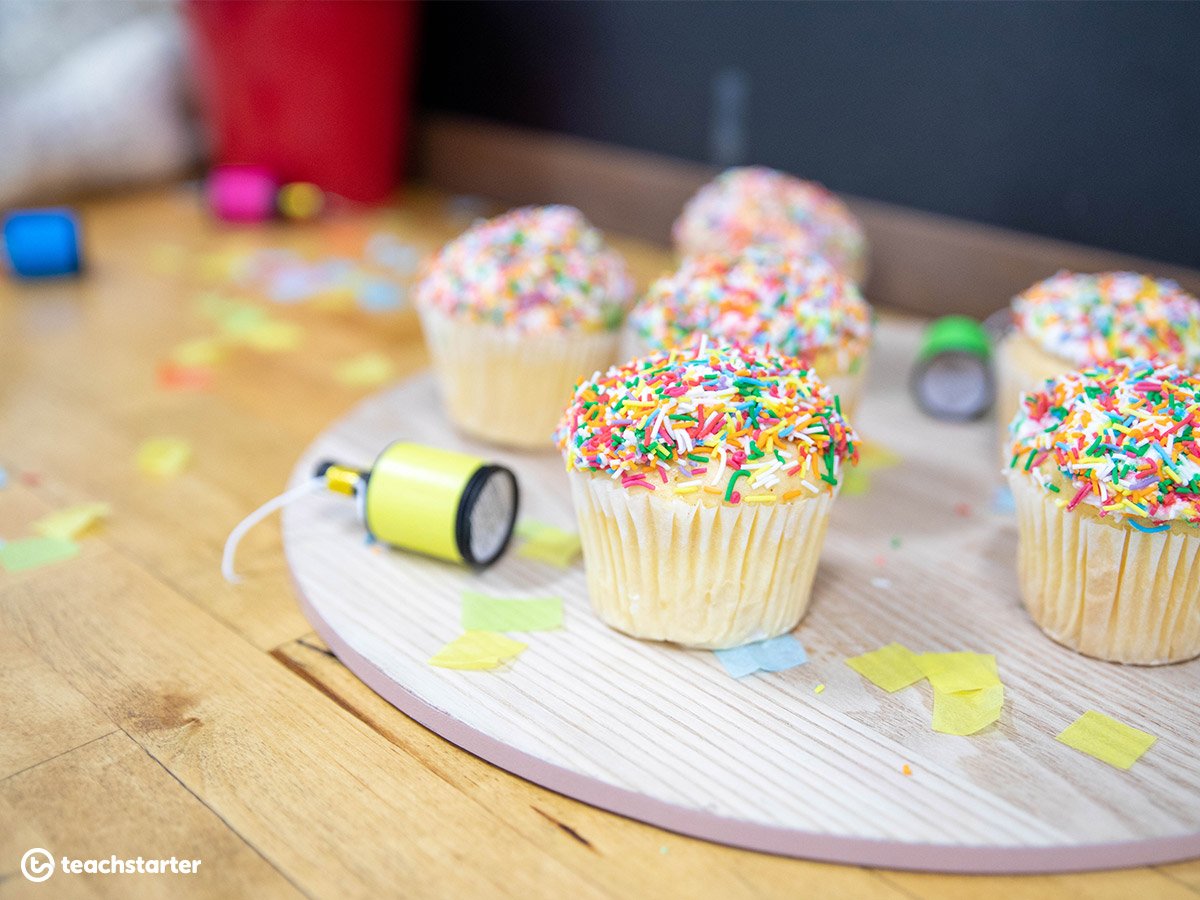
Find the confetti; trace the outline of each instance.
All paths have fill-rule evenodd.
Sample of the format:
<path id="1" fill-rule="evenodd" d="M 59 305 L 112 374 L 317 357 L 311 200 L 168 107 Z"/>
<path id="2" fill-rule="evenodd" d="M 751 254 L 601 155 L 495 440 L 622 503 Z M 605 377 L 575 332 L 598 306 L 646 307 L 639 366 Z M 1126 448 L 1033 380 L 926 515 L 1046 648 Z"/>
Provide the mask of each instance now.
<path id="1" fill-rule="evenodd" d="M 3 489 L 7 487 L 9 482 L 9 476 L 7 470 L 0 466 L 0 489 Z"/>
<path id="2" fill-rule="evenodd" d="M 33 523 L 32 530 L 43 537 L 70 540 L 75 539 L 91 529 L 99 522 L 110 515 L 111 511 L 109 504 L 102 502 L 93 502 L 73 506 L 47 514 Z"/>
<path id="3" fill-rule="evenodd" d="M 1006 485 L 1000 485 L 994 491 L 991 504 L 993 512 L 1000 515 L 1011 515 L 1015 513 L 1015 499 L 1010 487 Z"/>
<path id="4" fill-rule="evenodd" d="M 336 366 L 334 373 L 336 380 L 344 385 L 352 387 L 373 387 L 389 382 L 394 376 L 394 367 L 390 359 L 380 353 L 367 352 L 345 360 Z"/>
<path id="5" fill-rule="evenodd" d="M 171 355 L 171 360 L 176 364 L 182 367 L 202 367 L 215 365 L 225 358 L 227 351 L 227 346 L 225 342 L 216 338 L 198 338 L 181 344 L 175 348 Z"/>
<path id="6" fill-rule="evenodd" d="M 41 567 L 69 559 L 77 555 L 80 547 L 72 540 L 56 537 L 38 537 L 7 542 L 0 545 L 0 564 L 9 572 L 16 572 Z"/>
<path id="7" fill-rule="evenodd" d="M 815 694 L 820 694 L 824 692 L 826 688 L 825 684 L 822 683 L 815 686 L 814 691 Z"/>
<path id="8" fill-rule="evenodd" d="M 562 568 L 570 567 L 581 551 L 581 542 L 578 533 L 561 529 L 551 525 L 530 519 L 523 519 L 516 526 L 515 533 L 523 541 L 516 551 L 518 556 L 543 562 Z"/>
<path id="9" fill-rule="evenodd" d="M 892 643 L 877 650 L 846 659 L 846 664 L 880 688 L 892 693 L 922 680 L 925 676 L 917 662 L 917 655 L 899 643 Z"/>
<path id="10" fill-rule="evenodd" d="M 1156 737 L 1098 712 L 1088 711 L 1055 737 L 1060 742 L 1120 769 L 1127 770 L 1157 741 Z"/>
<path id="11" fill-rule="evenodd" d="M 160 477 L 170 477 L 178 474 L 186 467 L 192 457 L 192 449 L 190 443 L 184 439 L 176 437 L 159 437 L 149 439 L 142 443 L 136 452 L 136 462 L 139 469 L 145 474 Z"/>
<path id="12" fill-rule="evenodd" d="M 465 631 L 508 632 L 542 631 L 561 628 L 563 619 L 563 603 L 561 598 L 518 599 L 493 597 L 472 591 L 464 591 L 462 601 L 462 626 Z"/>
<path id="13" fill-rule="evenodd" d="M 712 651 L 729 675 L 735 678 L 741 678 L 759 671 L 770 672 L 779 672 L 807 663 L 807 654 L 800 642 L 789 633 L 763 641 L 746 644 L 738 647 Z"/>
<path id="14" fill-rule="evenodd" d="M 973 691 L 994 686 L 1000 684 L 994 655 L 968 652 L 953 652 L 949 653 L 923 653 L 915 656 L 915 662 L 924 677 L 928 679 L 936 692 L 956 692 Z"/>
<path id="15" fill-rule="evenodd" d="M 905 763 L 901 769 L 901 773 L 906 776 L 912 776 L 913 772 L 912 768 L 909 764 Z"/>
<path id="16" fill-rule="evenodd" d="M 974 734 L 998 720 L 1002 710 L 1005 695 L 1003 685 L 997 683 L 983 689 L 962 691 L 944 691 L 934 688 L 932 729 L 937 732 L 964 736 Z"/>
<path id="17" fill-rule="evenodd" d="M 428 661 L 430 665 L 445 668 L 465 670 L 487 670 L 496 668 L 505 662 L 514 658 L 526 649 L 527 645 L 500 634 L 477 631 L 467 632 L 444 646 Z"/>
<path id="18" fill-rule="evenodd" d="M 236 332 L 236 341 L 261 352 L 281 352 L 296 349 L 302 343 L 303 329 L 299 324 L 273 319 L 266 319 L 247 329 Z"/>
<path id="19" fill-rule="evenodd" d="M 210 389 L 214 374 L 212 369 L 205 365 L 186 366 L 171 362 L 159 364 L 156 371 L 156 377 L 159 387 L 165 390 L 180 391 L 201 391 Z"/>

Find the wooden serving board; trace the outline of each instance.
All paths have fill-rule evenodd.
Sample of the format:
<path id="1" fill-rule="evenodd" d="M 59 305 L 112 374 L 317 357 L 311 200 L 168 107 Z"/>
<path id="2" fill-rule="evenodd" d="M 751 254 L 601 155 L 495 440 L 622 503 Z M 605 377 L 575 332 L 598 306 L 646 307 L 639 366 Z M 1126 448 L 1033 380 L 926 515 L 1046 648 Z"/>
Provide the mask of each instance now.
<path id="1" fill-rule="evenodd" d="M 808 650 L 810 663 L 784 672 L 732 680 L 711 653 L 637 641 L 606 628 L 590 613 L 581 563 L 566 571 L 511 555 L 483 574 L 366 544 L 350 500 L 319 494 L 285 510 L 283 530 L 288 561 L 307 617 L 346 665 L 394 705 L 454 743 L 518 775 L 588 803 L 681 832 L 762 851 L 856 864 L 961 872 L 1046 872 L 1141 865 L 1200 856 L 1200 661 L 1153 669 L 1119 666 L 1082 657 L 1050 641 L 1029 621 L 1016 595 L 1014 519 L 992 508 L 998 477 L 992 424 L 942 425 L 918 414 L 907 392 L 908 369 L 920 337 L 920 323 L 884 320 L 876 342 L 869 391 L 856 423 L 862 435 L 902 456 L 900 465 L 872 473 L 869 493 L 838 498 L 809 613 L 795 633 Z M 401 438 L 473 452 L 511 465 L 521 481 L 522 515 L 573 528 L 567 485 L 558 453 L 511 453 L 480 446 L 454 433 L 441 414 L 429 374 L 368 399 L 317 439 L 296 465 L 296 481 L 326 457 L 366 466 L 388 442 Z M 888 695 L 845 666 L 844 659 L 895 640 L 919 651 L 994 651 L 1008 695 L 1000 722 L 973 737 L 948 736 L 931 731 L 931 693 L 925 683 Z M 468 587 L 502 596 L 562 596 L 566 607 L 564 629 L 518 636 L 530 646 L 512 665 L 486 673 L 430 667 L 428 657 L 459 634 L 460 591 Z M 1090 708 L 1159 736 L 1157 744 L 1127 773 L 1059 744 L 1053 736 Z"/>

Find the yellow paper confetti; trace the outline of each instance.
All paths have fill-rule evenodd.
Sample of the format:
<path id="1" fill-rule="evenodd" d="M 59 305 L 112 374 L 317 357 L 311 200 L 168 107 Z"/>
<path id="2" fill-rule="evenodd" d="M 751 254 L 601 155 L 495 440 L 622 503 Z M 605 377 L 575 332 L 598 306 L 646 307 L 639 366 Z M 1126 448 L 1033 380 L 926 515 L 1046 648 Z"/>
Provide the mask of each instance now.
<path id="1" fill-rule="evenodd" d="M 915 662 L 936 692 L 949 693 L 980 690 L 1000 684 L 994 655 L 968 652 L 923 653 L 916 656 Z"/>
<path id="2" fill-rule="evenodd" d="M 956 735 L 972 735 L 998 720 L 1004 704 L 1004 685 L 998 683 L 982 689 L 956 692 L 934 690 L 933 716 L 932 725 L 933 730 L 942 733 Z"/>
<path id="3" fill-rule="evenodd" d="M 3 543 L 0 547 L 0 565 L 10 573 L 44 566 L 71 558 L 78 554 L 79 546 L 72 540 L 55 537 L 38 537 Z"/>
<path id="4" fill-rule="evenodd" d="M 892 643 L 877 650 L 846 659 L 846 664 L 879 687 L 889 692 L 894 692 L 915 683 L 925 677 L 916 661 L 917 655 L 899 643 Z"/>
<path id="5" fill-rule="evenodd" d="M 504 662 L 517 656 L 525 649 L 527 645 L 500 634 L 480 631 L 468 631 L 443 647 L 428 660 L 430 665 L 446 668 L 465 670 L 487 670 L 496 668 Z"/>
<path id="6" fill-rule="evenodd" d="M 871 475 L 875 472 L 898 465 L 902 462 L 902 457 L 881 444 L 863 440 L 858 443 L 859 455 L 858 465 L 845 469 L 843 476 L 842 494 L 849 496 L 859 496 L 869 492 L 871 484 Z"/>
<path id="7" fill-rule="evenodd" d="M 143 472 L 149 475 L 160 477 L 168 477 L 176 475 L 186 467 L 192 455 L 191 445 L 188 441 L 177 437 L 160 437 L 146 440 L 139 448 L 136 455 L 137 466 Z"/>
<path id="8" fill-rule="evenodd" d="M 562 568 L 569 568 L 581 551 L 581 542 L 577 533 L 561 529 L 551 525 L 533 520 L 523 520 L 517 524 L 515 532 L 523 541 L 517 551 L 518 556 L 543 562 Z"/>
<path id="9" fill-rule="evenodd" d="M 236 341 L 263 352 L 281 352 L 295 349 L 301 344 L 303 333 L 301 326 L 295 323 L 274 319 L 265 319 L 252 327 L 236 332 Z"/>
<path id="10" fill-rule="evenodd" d="M 70 507 L 47 514 L 35 522 L 32 527 L 35 532 L 44 537 L 72 540 L 91 529 L 96 523 L 110 514 L 111 510 L 109 504 L 101 502 L 93 502 Z"/>
<path id="11" fill-rule="evenodd" d="M 344 385 L 355 387 L 371 387 L 385 383 L 392 379 L 394 372 L 393 363 L 381 353 L 367 352 L 348 359 L 339 364 L 334 371 L 335 378 Z"/>
<path id="12" fill-rule="evenodd" d="M 214 365 L 222 361 L 226 354 L 226 345 L 220 338 L 198 338 L 178 345 L 171 354 L 171 359 L 180 365 L 189 367 Z"/>
<path id="13" fill-rule="evenodd" d="M 1098 712 L 1088 711 L 1055 737 L 1058 741 L 1120 769 L 1127 770 L 1157 741 L 1156 737 Z"/>
<path id="14" fill-rule="evenodd" d="M 826 688 L 825 684 L 822 683 L 817 685 L 814 689 L 814 694 L 820 694 L 824 692 Z"/>

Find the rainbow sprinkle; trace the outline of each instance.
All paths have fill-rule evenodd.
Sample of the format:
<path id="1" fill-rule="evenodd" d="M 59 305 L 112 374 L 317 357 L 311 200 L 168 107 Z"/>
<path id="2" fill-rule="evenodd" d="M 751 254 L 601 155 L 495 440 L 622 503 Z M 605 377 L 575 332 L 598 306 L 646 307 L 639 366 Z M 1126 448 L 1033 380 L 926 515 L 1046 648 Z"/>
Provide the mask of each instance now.
<path id="1" fill-rule="evenodd" d="M 701 188 L 688 202 L 673 227 L 673 238 L 682 256 L 742 249 L 751 245 L 785 245 L 798 253 L 822 255 L 847 276 L 858 281 L 865 272 L 866 243 L 860 224 L 842 201 L 819 183 L 802 180 L 766 167 L 730 168 Z"/>
<path id="2" fill-rule="evenodd" d="M 620 255 L 606 248 L 602 237 L 576 209 L 565 206 L 517 208 L 493 219 L 481 221 L 444 246 L 428 264 L 416 292 L 417 304 L 480 323 L 513 328 L 523 333 L 542 333 L 575 328 L 587 331 L 616 330 L 620 325 L 634 288 Z"/>
<path id="3" fill-rule="evenodd" d="M 857 462 L 857 436 L 836 408 L 835 399 L 813 373 L 794 358 L 777 355 L 749 345 L 709 345 L 704 335 L 684 347 L 656 353 L 582 380 L 556 434 L 569 471 L 607 473 L 626 488 L 639 488 L 698 501 L 734 504 L 783 502 L 837 488 L 843 462 Z"/>
<path id="4" fill-rule="evenodd" d="M 1152 533 L 1165 530 L 1172 519 L 1200 525 L 1200 448 L 1195 433 L 1200 415 L 1200 377 L 1174 365 L 1121 358 L 1047 381 L 1041 390 L 1026 395 L 1009 431 L 1013 436 L 1011 469 L 1027 472 L 1041 485 L 1058 496 L 1057 502 L 1072 511 L 1082 502 L 1099 509 L 1101 514 L 1126 518 L 1138 530 Z"/>
<path id="5" fill-rule="evenodd" d="M 750 247 L 738 253 L 704 255 L 686 259 L 675 273 L 656 280 L 630 315 L 630 327 L 646 347 L 656 350 L 682 345 L 693 333 L 705 333 L 720 340 L 772 348 L 785 355 L 800 357 L 805 365 L 814 365 L 814 356 L 832 357 L 836 370 L 845 372 L 865 353 L 871 337 L 870 309 L 856 286 L 820 257 L 795 255 L 777 247 Z"/>
<path id="6" fill-rule="evenodd" d="M 1156 359 L 1194 368 L 1200 365 L 1200 302 L 1171 281 L 1129 272 L 1079 274 L 1062 271 L 1019 294 L 1013 301 L 1014 320 L 1018 329 L 1047 352 L 1081 366 L 1116 358 Z"/>

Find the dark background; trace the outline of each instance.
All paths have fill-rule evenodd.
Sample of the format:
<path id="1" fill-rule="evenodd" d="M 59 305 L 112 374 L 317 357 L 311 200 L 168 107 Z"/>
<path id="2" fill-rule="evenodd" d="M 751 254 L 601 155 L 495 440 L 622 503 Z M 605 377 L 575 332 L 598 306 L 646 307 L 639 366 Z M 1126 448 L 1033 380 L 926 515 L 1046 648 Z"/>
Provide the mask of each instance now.
<path id="1" fill-rule="evenodd" d="M 556 131 L 704 162 L 760 162 L 821 181 L 837 191 L 1200 267 L 1200 3 L 733 3 L 587 2 L 569 3 L 496 2 L 425 4 L 419 106 Z M 710 135 L 718 107 L 735 128 L 722 144 Z M 735 95 L 725 107 L 714 104 L 720 82 Z"/>

